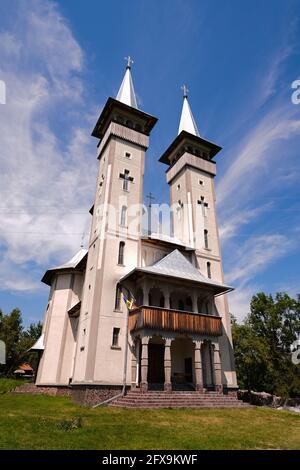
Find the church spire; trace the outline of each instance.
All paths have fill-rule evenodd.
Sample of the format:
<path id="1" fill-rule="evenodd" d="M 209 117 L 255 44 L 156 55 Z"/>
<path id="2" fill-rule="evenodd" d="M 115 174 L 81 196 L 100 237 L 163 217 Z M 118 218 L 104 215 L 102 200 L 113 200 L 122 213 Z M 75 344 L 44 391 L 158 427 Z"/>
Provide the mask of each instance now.
<path id="1" fill-rule="evenodd" d="M 178 132 L 179 135 L 182 131 L 186 131 L 196 136 L 200 137 L 200 135 L 191 110 L 188 101 L 188 90 L 185 84 L 181 88 L 183 91 L 184 98 L 183 99 L 183 104 L 180 122 Z"/>
<path id="2" fill-rule="evenodd" d="M 138 109 L 133 83 L 131 76 L 131 65 L 133 62 L 132 58 L 129 56 L 125 58 L 127 62 L 125 74 L 116 98 L 116 100 L 117 100 L 125 104 L 134 108 Z"/>

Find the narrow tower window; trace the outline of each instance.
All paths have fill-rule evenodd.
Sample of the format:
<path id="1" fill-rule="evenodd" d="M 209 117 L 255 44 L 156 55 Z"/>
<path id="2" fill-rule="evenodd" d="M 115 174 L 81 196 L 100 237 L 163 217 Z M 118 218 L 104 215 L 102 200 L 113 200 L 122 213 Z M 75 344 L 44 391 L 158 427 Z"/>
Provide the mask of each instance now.
<path id="1" fill-rule="evenodd" d="M 204 231 L 204 245 L 207 250 L 208 248 L 208 231 L 206 228 Z"/>
<path id="2" fill-rule="evenodd" d="M 202 216 L 205 217 L 207 216 L 208 203 L 206 202 L 205 201 L 203 196 L 201 196 L 201 200 L 198 200 L 198 204 L 201 206 Z"/>
<path id="3" fill-rule="evenodd" d="M 112 345 L 114 347 L 118 347 L 119 345 L 119 338 L 120 328 L 113 328 Z"/>
<path id="4" fill-rule="evenodd" d="M 209 262 L 207 262 L 207 274 L 208 278 L 211 278 L 211 263 Z"/>
<path id="5" fill-rule="evenodd" d="M 124 265 L 124 256 L 125 242 L 123 241 L 122 240 L 119 244 L 119 249 L 118 260 L 118 264 L 120 265 Z"/>
<path id="6" fill-rule="evenodd" d="M 120 284 L 117 284 L 116 288 L 115 303 L 115 310 L 121 310 L 121 288 Z"/>
<path id="7" fill-rule="evenodd" d="M 179 222 L 181 219 L 181 215 L 182 217 L 181 210 L 182 212 L 183 202 L 182 204 L 181 200 L 178 201 L 177 210 L 177 215 Z"/>
<path id="8" fill-rule="evenodd" d="M 126 224 L 127 207 L 126 206 L 122 206 L 121 211 L 120 225 L 125 226 Z"/>

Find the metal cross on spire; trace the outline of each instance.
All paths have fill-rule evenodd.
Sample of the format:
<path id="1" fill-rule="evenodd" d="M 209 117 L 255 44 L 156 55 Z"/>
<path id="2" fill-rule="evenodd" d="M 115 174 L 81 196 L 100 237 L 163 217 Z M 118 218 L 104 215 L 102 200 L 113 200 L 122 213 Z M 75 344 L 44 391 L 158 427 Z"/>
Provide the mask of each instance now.
<path id="1" fill-rule="evenodd" d="M 130 55 L 129 56 L 124 58 L 124 60 L 128 61 L 127 62 L 127 64 L 126 68 L 130 68 L 129 69 L 131 68 L 131 64 L 135 63 L 134 62 Z"/>
<path id="2" fill-rule="evenodd" d="M 148 207 L 151 207 L 152 203 L 152 201 L 156 200 L 155 199 L 155 197 L 151 192 L 145 197 L 150 200 L 149 201 Z"/>
<path id="3" fill-rule="evenodd" d="M 82 235 L 81 239 L 81 243 L 80 247 L 83 248 L 84 244 L 85 232 L 83 232 Z"/>
<path id="4" fill-rule="evenodd" d="M 181 89 L 183 90 L 183 94 L 185 98 L 186 96 L 187 98 L 189 91 L 186 85 L 184 83 L 181 87 Z"/>

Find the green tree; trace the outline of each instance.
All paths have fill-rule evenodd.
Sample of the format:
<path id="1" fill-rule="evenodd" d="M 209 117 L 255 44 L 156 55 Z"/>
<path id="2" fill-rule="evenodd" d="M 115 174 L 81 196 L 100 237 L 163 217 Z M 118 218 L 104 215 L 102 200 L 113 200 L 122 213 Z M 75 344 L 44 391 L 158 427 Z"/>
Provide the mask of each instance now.
<path id="1" fill-rule="evenodd" d="M 240 387 L 260 391 L 264 391 L 286 396 L 300 396 L 300 368 L 291 362 L 290 347 L 300 334 L 300 295 L 295 300 L 284 293 L 277 293 L 274 297 L 261 292 L 252 297 L 250 305 L 250 311 L 242 325 L 238 325 L 233 317 L 232 328 L 238 379 Z"/>
<path id="2" fill-rule="evenodd" d="M 26 329 L 23 328 L 21 311 L 17 308 L 12 310 L 9 314 L 4 314 L 0 309 L 0 339 L 4 341 L 6 345 L 6 364 L 0 366 L 1 373 L 5 375 L 11 375 L 21 360 L 34 360 L 34 366 L 36 363 L 36 357 L 26 351 L 33 345 L 40 335 L 42 326 L 40 322 L 36 324 L 32 324 Z"/>

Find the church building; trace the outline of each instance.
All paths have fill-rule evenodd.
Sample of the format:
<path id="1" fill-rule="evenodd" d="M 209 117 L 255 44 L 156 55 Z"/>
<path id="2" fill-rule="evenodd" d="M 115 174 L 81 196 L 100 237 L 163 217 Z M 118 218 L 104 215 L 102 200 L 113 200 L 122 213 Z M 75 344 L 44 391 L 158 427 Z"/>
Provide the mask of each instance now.
<path id="1" fill-rule="evenodd" d="M 181 396 L 190 400 L 218 396 L 220 400 L 235 399 L 237 388 L 227 294 L 234 289 L 224 283 L 216 211 L 216 200 L 214 184 L 216 173 L 215 157 L 221 151 L 221 147 L 203 138 L 199 132 L 190 108 L 187 88 L 183 87 L 183 102 L 178 134 L 159 158 L 170 190 L 171 232 L 165 235 L 159 230 L 143 229 L 142 220 L 145 212 L 143 188 L 145 160 L 151 132 L 158 119 L 138 109 L 131 73 L 132 60 L 128 58 L 125 75 L 116 98 L 108 98 L 91 135 L 97 139 L 97 157 L 99 161 L 94 203 L 91 209 L 91 225 L 88 249 L 82 249 L 63 265 L 47 270 L 42 279 L 50 288 L 49 300 L 46 308 L 42 336 L 32 349 L 39 351 L 40 359 L 36 380 L 36 386 L 65 390 L 80 402 L 95 405 L 106 400 L 126 405 L 126 396 L 132 406 L 142 399 L 144 404 L 154 396 L 168 397 L 169 403 Z"/>

